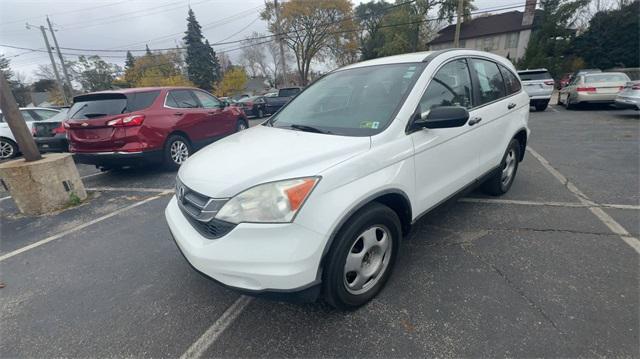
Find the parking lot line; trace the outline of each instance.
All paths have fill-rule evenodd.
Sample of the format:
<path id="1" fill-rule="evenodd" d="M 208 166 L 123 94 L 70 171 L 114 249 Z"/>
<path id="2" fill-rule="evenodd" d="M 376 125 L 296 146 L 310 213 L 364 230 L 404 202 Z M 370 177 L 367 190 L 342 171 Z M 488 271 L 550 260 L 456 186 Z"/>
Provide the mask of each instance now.
<path id="1" fill-rule="evenodd" d="M 173 193 L 175 189 L 168 188 L 170 189 L 164 188 L 138 188 L 106 187 L 91 187 L 85 189 L 88 191 L 103 191 L 107 192 L 111 191 L 116 192 L 120 191 L 125 192 L 143 192 L 162 193 L 164 192 Z"/>
<path id="2" fill-rule="evenodd" d="M 585 204 L 590 211 L 604 224 L 614 233 L 618 235 L 626 243 L 631 247 L 640 255 L 640 241 L 629 233 L 626 229 L 600 208 L 598 204 L 593 201 L 555 168 L 540 154 L 530 147 L 526 148 L 543 166 L 549 172 L 565 186 L 581 203 Z"/>
<path id="3" fill-rule="evenodd" d="M 0 256 L 0 262 L 32 249 L 40 246 L 60 238 L 66 235 L 80 230 L 107 219 L 126 211 L 162 197 L 167 194 L 171 193 L 171 191 L 166 191 L 138 202 L 136 202 L 128 206 L 121 208 L 102 216 L 73 228 L 69 229 L 26 246 Z"/>
<path id="4" fill-rule="evenodd" d="M 243 312 L 246 307 L 254 298 L 242 295 L 241 295 L 205 332 L 198 340 L 191 345 L 188 349 L 179 359 L 194 358 L 200 358 L 206 351 L 220 336 L 238 317 Z"/>
<path id="5" fill-rule="evenodd" d="M 581 208 L 585 208 L 593 206 L 588 204 L 582 203 L 563 202 L 545 201 L 540 202 L 536 201 L 518 200 L 499 199 L 489 198 L 484 198 L 466 197 L 458 200 L 459 202 L 468 203 L 478 203 L 501 204 L 507 204 L 531 206 L 547 206 L 558 207 Z M 630 210 L 640 210 L 640 205 L 612 204 L 596 204 L 595 206 L 603 208 L 621 209 Z"/>

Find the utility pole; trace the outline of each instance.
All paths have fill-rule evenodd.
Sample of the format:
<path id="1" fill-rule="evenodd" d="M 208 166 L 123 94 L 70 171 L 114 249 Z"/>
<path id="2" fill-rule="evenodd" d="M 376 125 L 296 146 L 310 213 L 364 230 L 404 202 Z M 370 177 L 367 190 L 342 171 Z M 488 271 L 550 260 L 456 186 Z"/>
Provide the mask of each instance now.
<path id="1" fill-rule="evenodd" d="M 46 18 L 50 32 L 54 42 L 58 56 L 59 57 L 61 66 L 69 92 L 69 99 L 73 97 L 71 81 L 67 71 L 65 63 L 58 44 L 57 39 L 55 35 L 54 30 L 51 23 L 49 17 L 48 19 L 48 15 Z"/>
<path id="2" fill-rule="evenodd" d="M 3 116 L 16 140 L 18 146 L 26 161 L 35 161 L 41 159 L 41 156 L 33 137 L 24 120 L 13 95 L 9 87 L 7 79 L 2 75 L 0 73 L 0 109 L 2 110 Z"/>
<path id="3" fill-rule="evenodd" d="M 465 0 L 458 0 L 457 15 L 457 19 L 454 38 L 454 48 L 458 48 L 459 46 L 459 41 L 461 24 L 464 1 Z"/>
<path id="4" fill-rule="evenodd" d="M 278 38 L 280 54 L 281 58 L 282 68 L 282 73 L 283 85 L 287 86 L 287 69 L 284 48 L 283 44 L 284 40 L 282 32 L 279 7 L 278 0 L 274 0 L 274 4 L 276 19 Z"/>
<path id="5" fill-rule="evenodd" d="M 43 36 L 44 40 L 49 56 L 58 85 L 60 91 L 63 98 L 64 103 L 67 107 L 69 105 L 59 73 L 57 69 L 56 65 L 47 36 L 46 31 L 44 26 L 39 26 Z M 35 26 L 27 23 L 26 25 L 28 29 Z"/>

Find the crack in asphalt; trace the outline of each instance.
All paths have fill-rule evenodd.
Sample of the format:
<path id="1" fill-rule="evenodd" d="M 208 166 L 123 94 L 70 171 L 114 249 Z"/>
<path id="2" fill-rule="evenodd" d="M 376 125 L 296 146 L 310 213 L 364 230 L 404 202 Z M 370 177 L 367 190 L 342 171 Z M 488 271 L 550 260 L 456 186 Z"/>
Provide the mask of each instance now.
<path id="1" fill-rule="evenodd" d="M 557 330 L 561 334 L 565 334 L 558 326 L 553 320 L 544 310 L 541 306 L 540 306 L 526 294 L 524 290 L 519 287 L 502 271 L 495 265 L 487 260 L 482 256 L 476 253 L 469 248 L 471 243 L 467 242 L 461 244 L 461 248 L 466 252 L 473 256 L 493 270 L 498 276 L 502 278 L 509 288 L 511 289 L 521 297 L 548 322 L 550 323 L 553 328 Z"/>

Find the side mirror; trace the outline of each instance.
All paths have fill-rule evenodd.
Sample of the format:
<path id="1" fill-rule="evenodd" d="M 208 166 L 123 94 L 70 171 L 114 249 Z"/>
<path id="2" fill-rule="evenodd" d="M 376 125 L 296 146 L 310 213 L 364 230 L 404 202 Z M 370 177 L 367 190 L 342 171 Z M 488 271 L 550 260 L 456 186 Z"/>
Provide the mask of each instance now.
<path id="1" fill-rule="evenodd" d="M 466 124 L 469 118 L 469 113 L 466 108 L 458 106 L 440 106 L 432 109 L 426 112 L 421 112 L 418 110 L 414 116 L 414 119 L 412 125 L 412 129 L 428 128 L 432 129 L 443 128 L 449 128 L 460 127 Z"/>

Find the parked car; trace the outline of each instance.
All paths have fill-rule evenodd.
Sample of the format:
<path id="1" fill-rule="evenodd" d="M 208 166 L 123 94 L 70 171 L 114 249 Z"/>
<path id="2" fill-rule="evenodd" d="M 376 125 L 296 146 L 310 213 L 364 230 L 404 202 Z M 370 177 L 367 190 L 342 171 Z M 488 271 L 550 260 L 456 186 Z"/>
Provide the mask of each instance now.
<path id="1" fill-rule="evenodd" d="M 301 92 L 302 88 L 300 87 L 290 87 L 288 88 L 283 88 L 279 89 L 276 96 L 264 96 L 265 103 L 264 108 L 265 114 L 273 114 L 279 110 L 283 106 L 299 93 Z"/>
<path id="2" fill-rule="evenodd" d="M 241 110 L 233 107 L 226 107 L 218 99 L 207 92 L 193 88 L 165 87 L 167 88 L 138 88 L 99 92 L 76 96 L 73 105 L 69 111 L 69 118 L 65 123 L 70 143 L 70 150 L 79 163 L 93 164 L 102 169 L 150 163 L 163 163 L 170 168 L 177 168 L 197 149 L 230 134 L 246 129 L 248 124 Z"/>
<path id="3" fill-rule="evenodd" d="M 321 292 L 327 302 L 338 308 L 354 308 L 367 302 L 379 292 L 391 274 L 403 237 L 407 235 L 413 223 L 439 204 L 471 187 L 481 184 L 491 195 L 502 195 L 510 189 L 525 151 L 528 137 L 529 99 L 510 60 L 485 52 L 462 49 L 406 54 L 357 63 L 331 72 L 308 87 L 265 123 L 211 145 L 186 162 L 180 169 L 176 181 L 176 193 L 165 210 L 166 220 L 180 251 L 196 270 L 227 286 L 253 294 L 285 293 L 313 301 Z M 335 88 L 340 90 L 339 103 L 334 94 Z"/>
<path id="4" fill-rule="evenodd" d="M 631 81 L 626 83 L 622 91 L 619 92 L 615 99 L 615 103 L 616 107 L 623 108 L 635 108 L 636 110 L 640 110 L 640 81 Z"/>
<path id="5" fill-rule="evenodd" d="M 560 90 L 558 96 L 558 103 L 566 105 L 567 109 L 571 109 L 580 104 L 589 103 L 601 103 L 610 104 L 614 103 L 617 95 L 624 87 L 627 82 L 630 81 L 626 74 L 618 72 L 605 72 L 601 73 L 592 73 L 582 74 L 574 78 L 568 86 Z"/>
<path id="6" fill-rule="evenodd" d="M 247 116 L 253 116 L 257 118 L 263 118 L 267 114 L 266 107 L 266 99 L 262 96 L 253 96 L 251 97 L 244 98 L 238 101 L 238 105 L 241 106 Z"/>
<path id="7" fill-rule="evenodd" d="M 68 152 L 69 145 L 66 135 L 66 129 L 63 123 L 67 118 L 69 108 L 63 108 L 59 113 L 49 119 L 33 123 L 33 128 L 32 130 L 34 138 L 40 152 Z"/>
<path id="8" fill-rule="evenodd" d="M 19 149 L 14 136 L 10 129 L 1 112 L 0 113 L 0 159 L 7 159 L 15 157 L 19 154 Z M 48 119 L 58 114 L 59 110 L 47 108 L 21 108 L 19 109 L 30 131 L 33 131 L 32 123 Z"/>
<path id="9" fill-rule="evenodd" d="M 518 71 L 518 74 L 526 91 L 530 97 L 530 105 L 535 107 L 536 111 L 544 111 L 547 107 L 554 90 L 554 81 L 547 69 L 541 68 L 542 69 L 524 70 Z"/>

